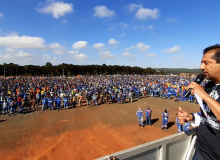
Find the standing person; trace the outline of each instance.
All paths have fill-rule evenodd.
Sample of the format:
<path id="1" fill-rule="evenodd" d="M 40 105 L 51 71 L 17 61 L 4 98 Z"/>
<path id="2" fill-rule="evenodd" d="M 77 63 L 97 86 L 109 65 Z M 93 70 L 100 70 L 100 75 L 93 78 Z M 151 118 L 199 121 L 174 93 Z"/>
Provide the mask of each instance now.
<path id="1" fill-rule="evenodd" d="M 206 160 L 220 159 L 220 119 L 220 79 L 220 45 L 218 44 L 205 48 L 203 51 L 203 57 L 202 57 L 200 69 L 206 77 L 206 78 L 210 80 L 205 86 L 204 88 L 198 84 L 194 82 L 190 83 L 187 89 L 192 88 L 191 93 L 197 95 L 201 98 L 203 103 L 202 107 L 198 113 L 189 113 L 179 108 L 178 117 L 180 124 L 191 121 L 196 122 L 191 124 L 194 126 L 199 126 L 198 129 L 196 145 L 195 144 L 196 149 L 193 158 L 193 160 L 201 159 Z"/>
<path id="2" fill-rule="evenodd" d="M 78 98 L 78 106 L 81 107 L 82 105 L 82 101 L 83 97 L 81 93 Z"/>
<path id="3" fill-rule="evenodd" d="M 57 98 L 55 99 L 57 106 L 57 111 L 61 110 L 61 97 L 57 96 Z"/>
<path id="4" fill-rule="evenodd" d="M 179 122 L 178 116 L 177 118 L 176 116 L 176 121 L 178 133 L 181 133 L 182 131 L 182 126 Z M 178 115 L 178 114 L 179 113 L 175 114 Z"/>
<path id="5" fill-rule="evenodd" d="M 4 116 L 7 109 L 8 109 L 7 106 L 7 100 L 5 96 L 3 96 L 2 101 L 3 110 L 3 114 Z"/>
<path id="6" fill-rule="evenodd" d="M 37 105 L 36 110 L 38 110 L 38 108 L 40 101 L 40 93 L 38 91 L 36 95 L 36 99 Z"/>
<path id="7" fill-rule="evenodd" d="M 97 106 L 98 105 L 97 102 L 97 95 L 94 93 L 92 97 L 94 104 L 95 105 Z"/>
<path id="8" fill-rule="evenodd" d="M 68 111 L 68 97 L 66 96 L 64 96 L 63 100 L 64 106 L 64 110 L 66 110 L 67 109 Z"/>
<path id="9" fill-rule="evenodd" d="M 133 92 L 129 91 L 129 95 L 128 96 L 130 100 L 131 103 L 133 103 Z"/>
<path id="10" fill-rule="evenodd" d="M 31 105 L 34 111 L 36 111 L 36 93 L 34 91 L 31 95 L 30 99 L 31 101 Z"/>
<path id="11" fill-rule="evenodd" d="M 139 100 L 139 97 L 140 91 L 138 87 L 135 91 L 136 97 L 137 95 L 137 100 Z"/>
<path id="12" fill-rule="evenodd" d="M 22 97 L 19 95 L 18 94 L 17 101 L 18 107 L 21 107 L 22 105 L 22 101 L 21 103 Z"/>
<path id="13" fill-rule="evenodd" d="M 86 94 L 87 106 L 91 106 L 91 93 L 89 92 Z"/>
<path id="14" fill-rule="evenodd" d="M 110 94 L 106 93 L 106 106 L 109 102 L 109 95 Z"/>
<path id="15" fill-rule="evenodd" d="M 166 109 L 165 109 L 163 113 L 162 114 L 162 130 L 165 129 L 167 129 L 168 120 L 169 116 L 169 114 Z"/>
<path id="16" fill-rule="evenodd" d="M 115 97 L 114 93 L 111 93 L 111 96 L 112 104 L 115 103 Z"/>
<path id="17" fill-rule="evenodd" d="M 8 95 L 6 99 L 7 99 L 7 105 L 8 109 L 7 107 L 8 115 L 10 116 L 12 106 L 11 108 L 11 104 L 12 100 L 11 95 Z"/>
<path id="18" fill-rule="evenodd" d="M 121 93 L 118 93 L 117 98 L 117 103 L 120 104 L 121 104 Z"/>
<path id="19" fill-rule="evenodd" d="M 148 105 L 146 111 L 145 109 L 146 119 L 146 125 L 149 125 L 147 124 L 151 125 L 151 115 L 152 111 Z"/>
<path id="20" fill-rule="evenodd" d="M 14 112 L 14 102 L 12 98 L 10 102 L 10 108 L 11 106 L 9 116 L 12 114 L 14 114 L 15 110 Z"/>
<path id="21" fill-rule="evenodd" d="M 76 100 L 77 100 L 75 95 L 74 94 L 72 100 L 73 108 L 76 108 Z"/>
<path id="22" fill-rule="evenodd" d="M 101 92 L 100 95 L 100 104 L 104 103 L 103 102 L 104 92 Z"/>
<path id="23" fill-rule="evenodd" d="M 144 98 L 147 98 L 147 88 L 145 88 L 143 92 L 144 96 Z"/>
<path id="24" fill-rule="evenodd" d="M 47 98 L 45 96 L 42 100 L 42 112 L 43 112 L 45 108 L 46 111 L 46 106 Z"/>
<path id="25" fill-rule="evenodd" d="M 137 109 L 136 114 L 138 117 L 139 128 L 141 125 L 142 127 L 143 128 L 144 128 L 143 123 L 143 119 L 144 113 L 142 109 L 140 108 L 142 107 L 138 107 L 138 111 Z"/>
<path id="26" fill-rule="evenodd" d="M 53 105 L 53 101 L 51 97 L 49 97 L 48 100 L 48 104 L 49 110 L 54 110 Z"/>
<path id="27" fill-rule="evenodd" d="M 126 103 L 126 99 L 127 95 L 126 92 L 123 92 L 123 96 L 122 94 L 123 98 L 123 99 L 122 103 L 125 104 Z"/>

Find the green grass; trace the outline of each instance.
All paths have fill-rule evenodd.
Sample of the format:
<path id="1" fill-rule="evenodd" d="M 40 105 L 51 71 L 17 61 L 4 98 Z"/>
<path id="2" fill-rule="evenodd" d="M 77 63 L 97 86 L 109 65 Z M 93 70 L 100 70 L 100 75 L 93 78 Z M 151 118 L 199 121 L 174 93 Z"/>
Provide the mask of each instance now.
<path id="1" fill-rule="evenodd" d="M 198 69 L 194 69 L 180 68 L 152 68 L 158 70 L 160 70 L 158 71 L 162 70 L 167 74 L 173 74 L 188 73 L 202 73 L 202 71 Z"/>

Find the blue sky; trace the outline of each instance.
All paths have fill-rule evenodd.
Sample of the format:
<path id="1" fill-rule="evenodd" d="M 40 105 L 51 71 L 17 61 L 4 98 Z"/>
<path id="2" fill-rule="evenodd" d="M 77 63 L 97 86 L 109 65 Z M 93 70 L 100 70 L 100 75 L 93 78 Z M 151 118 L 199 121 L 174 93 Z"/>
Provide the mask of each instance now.
<path id="1" fill-rule="evenodd" d="M 203 49 L 208 46 L 219 43 L 220 25 L 219 18 L 220 12 L 219 8 L 220 4 L 220 0 L 135 0 L 62 0 L 0 0 L 0 64 L 7 63 L 13 63 L 21 65 L 45 65 L 47 61 L 55 65 L 63 63 L 82 65 L 98 64 L 115 65 L 137 66 L 145 68 L 149 67 L 156 68 L 199 68 Z"/>

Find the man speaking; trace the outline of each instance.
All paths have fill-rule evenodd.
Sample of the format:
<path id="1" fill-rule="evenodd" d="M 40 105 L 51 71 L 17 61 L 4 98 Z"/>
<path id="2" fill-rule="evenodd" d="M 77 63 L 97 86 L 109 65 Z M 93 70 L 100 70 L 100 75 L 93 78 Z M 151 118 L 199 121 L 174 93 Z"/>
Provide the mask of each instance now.
<path id="1" fill-rule="evenodd" d="M 202 99 L 201 111 L 197 113 L 188 113 L 180 108 L 178 114 L 179 123 L 182 124 L 189 121 L 195 121 L 194 125 L 195 124 L 199 125 L 196 144 L 196 149 L 192 160 L 215 160 L 220 159 L 220 95 L 220 45 L 218 44 L 205 48 L 203 52 L 203 57 L 201 63 L 200 69 L 201 69 L 206 78 L 210 80 L 204 88 L 198 84 L 194 82 L 190 83 L 187 89 L 191 88 L 191 93 L 196 95 Z"/>

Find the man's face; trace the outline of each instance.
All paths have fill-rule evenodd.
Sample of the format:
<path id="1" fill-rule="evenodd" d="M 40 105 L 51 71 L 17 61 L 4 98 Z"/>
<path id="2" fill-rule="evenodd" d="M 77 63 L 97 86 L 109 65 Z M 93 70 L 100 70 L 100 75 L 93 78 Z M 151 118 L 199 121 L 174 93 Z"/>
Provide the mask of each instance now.
<path id="1" fill-rule="evenodd" d="M 211 50 L 209 51 L 203 55 L 203 57 L 201 61 L 200 71 L 201 69 L 206 77 L 207 78 L 218 82 L 219 84 L 220 82 L 220 63 L 217 63 L 216 60 L 215 60 L 211 57 L 215 54 L 216 50 Z"/>

